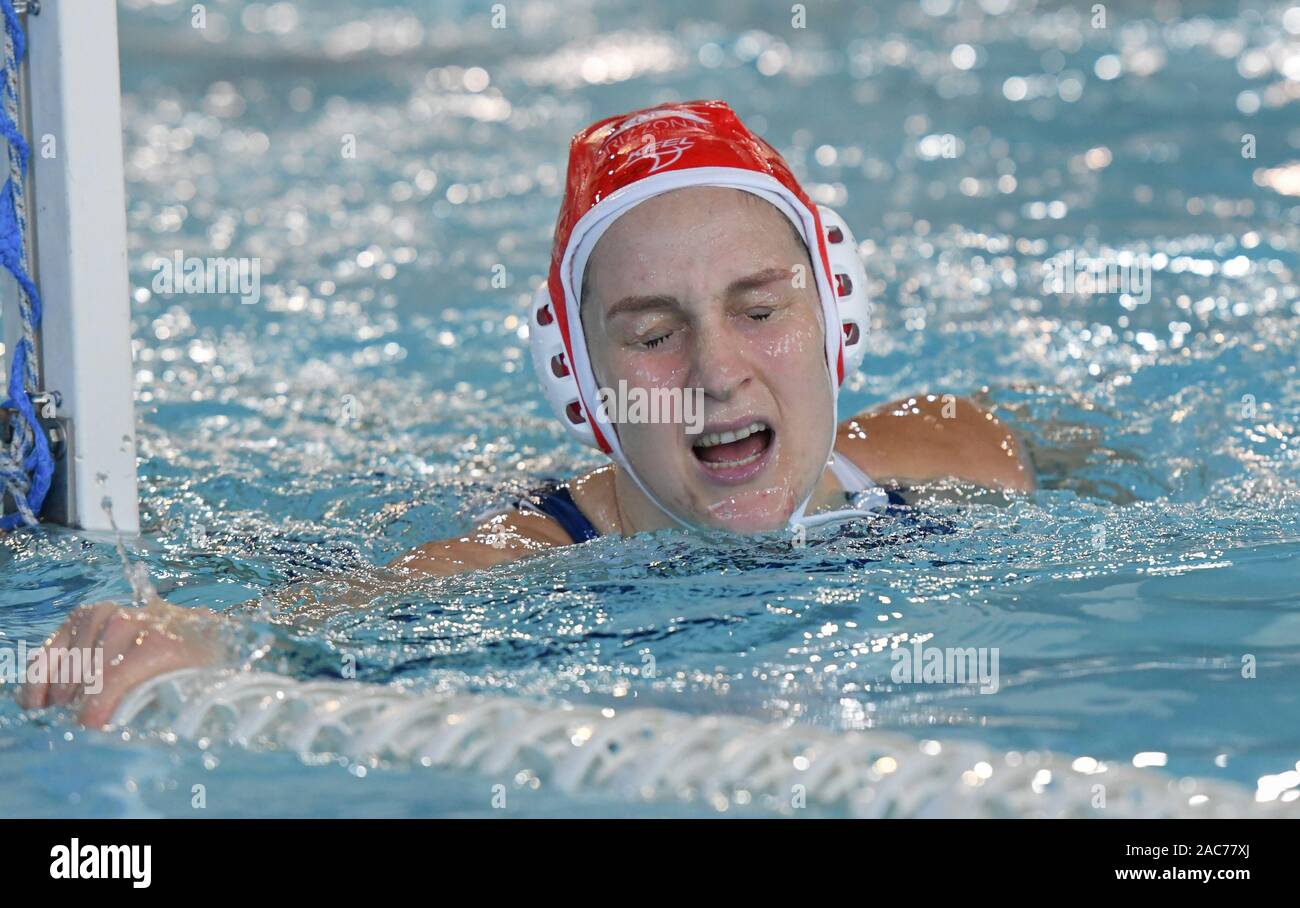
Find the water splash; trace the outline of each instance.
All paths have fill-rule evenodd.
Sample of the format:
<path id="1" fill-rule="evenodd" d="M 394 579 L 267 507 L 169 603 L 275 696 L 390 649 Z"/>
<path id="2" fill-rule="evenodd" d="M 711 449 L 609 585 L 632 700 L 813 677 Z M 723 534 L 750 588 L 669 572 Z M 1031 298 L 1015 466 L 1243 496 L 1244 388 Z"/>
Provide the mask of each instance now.
<path id="1" fill-rule="evenodd" d="M 115 540 L 115 547 L 120 560 L 123 574 L 132 591 L 132 603 L 139 608 L 159 600 L 162 598 L 152 583 L 148 565 L 143 560 L 132 563 L 125 547 L 123 535 L 116 523 L 112 510 L 113 504 L 111 496 L 106 495 L 101 498 L 101 509 L 107 514 Z"/>

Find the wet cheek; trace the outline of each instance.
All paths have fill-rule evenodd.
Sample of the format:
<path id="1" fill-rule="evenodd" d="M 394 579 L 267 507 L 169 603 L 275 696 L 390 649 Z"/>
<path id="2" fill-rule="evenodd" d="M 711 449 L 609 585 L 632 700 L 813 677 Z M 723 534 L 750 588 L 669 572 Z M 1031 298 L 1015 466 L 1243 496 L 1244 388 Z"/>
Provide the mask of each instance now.
<path id="1" fill-rule="evenodd" d="M 668 422 L 652 422 L 627 422 L 619 426 L 618 433 L 626 454 L 636 470 L 653 485 L 657 479 L 672 474 L 675 460 L 668 452 L 680 450 L 681 426 Z M 607 386 L 618 393 L 620 380 L 626 382 L 626 390 L 680 387 L 688 371 L 676 362 L 676 357 L 661 353 L 654 355 L 640 355 L 615 357 Z"/>
<path id="2" fill-rule="evenodd" d="M 819 327 L 801 327 L 793 330 L 777 332 L 763 338 L 759 346 L 763 356 L 773 362 L 783 364 L 797 364 L 801 367 L 808 366 L 807 359 L 817 360 L 822 354 L 822 339 Z"/>
<path id="3" fill-rule="evenodd" d="M 628 382 L 629 387 L 639 387 L 650 388 L 679 386 L 686 373 L 686 369 L 678 363 L 674 357 L 660 355 L 652 357 L 636 357 L 623 362 L 616 373 L 617 378 L 622 378 Z"/>
<path id="4" fill-rule="evenodd" d="M 681 426 L 668 422 L 628 422 L 620 425 L 617 431 L 625 453 L 635 471 L 654 491 L 661 500 L 675 503 L 681 494 L 683 482 L 681 471 L 687 452 L 681 443 Z"/>

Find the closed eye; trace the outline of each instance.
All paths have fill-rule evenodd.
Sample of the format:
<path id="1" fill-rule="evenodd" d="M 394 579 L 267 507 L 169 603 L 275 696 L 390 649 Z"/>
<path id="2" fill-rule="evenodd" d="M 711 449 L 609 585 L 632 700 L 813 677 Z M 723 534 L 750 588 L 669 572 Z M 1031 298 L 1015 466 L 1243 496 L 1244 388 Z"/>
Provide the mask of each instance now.
<path id="1" fill-rule="evenodd" d="M 751 310 L 748 315 L 753 321 L 764 321 L 770 317 L 773 313 L 773 309 L 763 309 L 759 310 Z"/>
<path id="2" fill-rule="evenodd" d="M 667 333 L 660 336 L 641 342 L 642 346 L 647 349 L 652 349 L 660 345 L 667 340 L 671 333 Z"/>

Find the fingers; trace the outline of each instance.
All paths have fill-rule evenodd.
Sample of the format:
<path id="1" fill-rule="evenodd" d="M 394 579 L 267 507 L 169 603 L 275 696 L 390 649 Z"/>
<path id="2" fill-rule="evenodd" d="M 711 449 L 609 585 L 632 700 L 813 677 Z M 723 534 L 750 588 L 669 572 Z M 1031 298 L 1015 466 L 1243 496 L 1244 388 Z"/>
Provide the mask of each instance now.
<path id="1" fill-rule="evenodd" d="M 102 602 L 80 606 L 42 646 L 34 658 L 41 658 L 49 667 L 51 653 L 64 651 L 75 645 L 86 646 L 85 642 L 75 642 L 97 637 L 99 627 L 117 606 L 112 603 Z M 19 704 L 26 709 L 43 708 L 51 703 L 52 687 L 48 672 L 46 678 L 40 681 L 24 683 L 17 694 Z M 58 688 L 66 688 L 71 685 L 59 684 Z M 61 695 L 66 696 L 68 692 L 64 691 Z"/>
<path id="2" fill-rule="evenodd" d="M 125 694 L 137 685 L 165 673 L 179 669 L 199 667 L 210 663 L 208 659 L 183 650 L 172 650 L 157 654 L 152 658 L 134 660 L 107 676 L 101 692 L 94 694 L 87 694 L 81 702 L 79 720 L 88 728 L 102 728 L 110 724 L 115 711 Z"/>
<path id="3" fill-rule="evenodd" d="M 188 621 L 180 621 L 176 627 L 147 614 L 127 615 L 111 622 L 103 633 L 105 654 L 121 654 L 113 658 L 114 666 L 105 670 L 101 688 L 93 692 L 87 690 L 82 700 L 79 718 L 85 726 L 98 728 L 108 724 L 123 696 L 133 687 L 161 674 L 183 668 L 198 667 L 211 664 L 218 659 L 218 648 L 203 632 L 203 627 Z M 189 630 L 188 634 L 177 633 L 181 630 Z"/>
<path id="4" fill-rule="evenodd" d="M 218 638 L 213 634 L 214 616 L 206 609 L 182 609 L 162 602 L 142 608 L 128 608 L 105 602 L 78 608 L 40 650 L 47 668 L 45 681 L 24 684 L 17 695 L 21 706 L 32 709 L 79 703 L 82 722 L 96 728 L 107 724 L 123 695 L 132 687 L 162 673 L 181 668 L 209 665 L 218 660 L 220 652 Z M 65 665 L 81 665 L 80 677 L 62 680 L 62 673 L 55 673 L 71 649 L 81 649 L 84 657 Z"/>
<path id="5" fill-rule="evenodd" d="M 94 605 L 87 611 L 80 621 L 72 624 L 66 649 L 82 649 L 89 658 L 82 661 L 82 678 L 68 678 L 62 681 L 54 682 L 53 661 L 54 656 L 61 658 L 66 654 L 51 646 L 52 653 L 47 652 L 48 664 L 51 669 L 45 706 L 65 705 L 74 701 L 82 692 L 83 684 L 93 680 L 85 675 L 97 664 L 107 665 L 111 655 L 103 652 L 102 637 L 104 630 L 123 609 L 114 603 L 105 602 Z"/>

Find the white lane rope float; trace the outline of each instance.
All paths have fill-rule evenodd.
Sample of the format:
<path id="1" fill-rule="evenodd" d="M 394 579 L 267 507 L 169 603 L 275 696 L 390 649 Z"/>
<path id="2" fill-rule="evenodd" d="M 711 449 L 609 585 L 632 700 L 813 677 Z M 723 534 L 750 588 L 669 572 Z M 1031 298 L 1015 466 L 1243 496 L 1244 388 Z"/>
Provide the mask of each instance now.
<path id="1" fill-rule="evenodd" d="M 342 755 L 354 760 L 466 770 L 491 778 L 514 778 L 523 771 L 562 791 L 650 801 L 695 801 L 716 807 L 749 803 L 789 814 L 804 803 L 834 814 L 861 817 L 1300 817 L 1300 800 L 1275 797 L 1262 803 L 1243 786 L 1209 779 L 1176 779 L 1152 770 L 1038 751 L 1009 755 L 970 741 L 922 741 L 891 731 L 834 731 L 804 725 L 777 725 L 737 716 L 699 716 L 653 708 L 612 710 L 589 706 L 554 707 L 500 695 L 415 693 L 352 681 L 303 681 L 266 672 L 187 668 L 159 676 L 129 691 L 115 712 L 112 724 L 169 739 L 220 741 L 256 750 L 279 749 L 302 755 Z"/>

